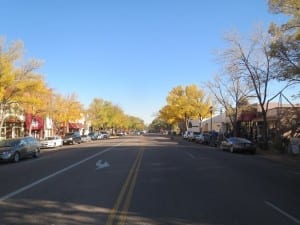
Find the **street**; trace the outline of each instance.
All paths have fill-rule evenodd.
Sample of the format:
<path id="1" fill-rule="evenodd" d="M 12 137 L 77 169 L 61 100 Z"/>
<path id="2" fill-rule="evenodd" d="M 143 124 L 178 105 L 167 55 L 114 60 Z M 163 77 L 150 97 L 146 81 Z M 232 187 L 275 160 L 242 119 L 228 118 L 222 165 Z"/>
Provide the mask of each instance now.
<path id="1" fill-rule="evenodd" d="M 42 152 L 38 159 L 25 159 L 18 163 L 0 163 L 0 225 L 28 224 L 41 225 L 117 225 L 127 224 L 134 225 L 245 225 L 291 225 L 300 224 L 300 167 L 289 166 L 270 161 L 257 155 L 224 152 L 216 148 L 188 142 L 172 140 L 168 137 L 162 136 L 149 135 L 145 136 L 126 136 L 112 139 L 62 147 L 58 149 Z"/>

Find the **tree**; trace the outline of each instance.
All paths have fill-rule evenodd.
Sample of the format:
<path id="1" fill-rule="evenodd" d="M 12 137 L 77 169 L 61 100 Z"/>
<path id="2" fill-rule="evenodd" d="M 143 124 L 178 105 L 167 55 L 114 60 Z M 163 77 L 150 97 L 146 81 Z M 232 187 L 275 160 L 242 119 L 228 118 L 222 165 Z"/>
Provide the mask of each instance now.
<path id="1" fill-rule="evenodd" d="M 149 126 L 149 130 L 150 132 L 159 133 L 163 130 L 168 130 L 170 128 L 170 124 L 166 123 L 167 122 L 163 120 L 158 117 L 156 117 L 151 123 Z"/>
<path id="2" fill-rule="evenodd" d="M 125 114 L 121 107 L 115 105 L 109 101 L 104 100 L 100 98 L 95 98 L 89 106 L 87 112 L 88 112 L 88 116 L 91 121 L 92 127 L 98 130 L 111 128 L 114 133 L 116 129 L 136 129 L 140 130 L 144 129 L 145 125 L 144 126 L 144 121 L 137 117 L 129 116 Z"/>
<path id="3" fill-rule="evenodd" d="M 88 111 L 89 117 L 91 121 L 93 127 L 97 129 L 98 130 L 109 128 L 116 128 L 117 125 L 121 127 L 121 121 L 124 114 L 122 109 L 119 107 L 114 105 L 110 102 L 104 100 L 100 98 L 95 98 L 89 106 Z"/>
<path id="4" fill-rule="evenodd" d="M 297 0 L 268 0 L 268 3 L 270 12 L 277 14 L 280 13 L 290 16 L 290 19 L 285 24 L 281 25 L 281 30 L 285 31 L 290 30 L 294 31 L 293 35 L 295 36 L 295 39 L 300 40 L 300 2 Z"/>
<path id="5" fill-rule="evenodd" d="M 37 111 L 39 107 L 43 107 L 42 97 L 40 98 L 37 96 L 45 94 L 46 90 L 46 86 L 42 76 L 34 72 L 40 67 L 41 63 L 36 60 L 32 60 L 22 64 L 21 61 L 23 53 L 23 43 L 18 41 L 19 42 L 13 42 L 7 49 L 3 38 L 0 41 L 0 127 L 2 127 L 5 120 L 10 114 L 14 113 L 14 114 L 21 110 L 28 110 L 28 104 L 31 104 Z"/>
<path id="6" fill-rule="evenodd" d="M 239 74 L 232 73 L 221 76 L 215 76 L 213 81 L 206 82 L 206 85 L 216 100 L 225 110 L 228 117 L 233 128 L 234 136 L 237 136 L 237 125 L 238 117 L 243 108 L 248 105 L 248 96 L 252 89 L 249 87 L 248 83 L 239 76 Z"/>
<path id="7" fill-rule="evenodd" d="M 53 100 L 52 107 L 53 107 L 52 114 L 52 118 L 59 127 L 62 123 L 65 128 L 66 128 L 65 132 L 69 132 L 69 122 L 73 122 L 78 120 L 82 118 L 85 113 L 85 111 L 83 105 L 78 101 L 77 97 L 78 96 L 74 93 L 64 96 L 57 94 L 53 96 Z"/>
<path id="8" fill-rule="evenodd" d="M 112 107 L 108 108 L 108 119 L 110 127 L 112 127 L 114 132 L 119 129 L 124 129 L 126 126 L 126 117 L 123 110 L 120 106 L 111 104 L 111 106 Z"/>
<path id="9" fill-rule="evenodd" d="M 91 121 L 92 127 L 97 129 L 101 129 L 107 126 L 108 122 L 108 118 L 107 111 L 108 113 L 108 108 L 110 105 L 110 103 L 100 98 L 95 98 L 89 106 L 88 111 L 89 118 Z"/>
<path id="10" fill-rule="evenodd" d="M 131 130 L 140 130 L 140 131 L 145 129 L 145 125 L 143 120 L 137 117 L 133 116 L 129 116 L 127 117 L 128 123 L 128 128 Z"/>
<path id="11" fill-rule="evenodd" d="M 210 99 L 204 94 L 203 90 L 199 89 L 196 85 L 190 85 L 185 87 L 181 86 L 178 86 L 172 89 L 167 97 L 167 104 L 159 112 L 159 118 L 163 120 L 172 125 L 184 121 L 185 125 L 185 129 L 187 129 L 188 123 L 188 119 L 205 118 L 210 115 L 210 105 L 211 107 Z"/>
<path id="12" fill-rule="evenodd" d="M 238 74 L 245 82 L 249 82 L 249 84 L 253 89 L 251 96 L 255 97 L 260 107 L 263 121 L 263 128 L 261 132 L 265 147 L 268 148 L 268 142 L 267 138 L 268 134 L 267 117 L 268 106 L 270 101 L 275 97 L 270 95 L 270 90 L 269 86 L 274 78 L 275 69 L 274 65 L 275 61 L 270 55 L 270 47 L 271 37 L 260 29 L 257 29 L 249 40 L 244 40 L 234 33 L 229 34 L 225 39 L 230 46 L 222 52 L 221 56 L 225 65 L 225 68 L 228 73 Z M 287 83 L 283 89 L 279 90 L 275 96 L 291 84 Z"/>
<path id="13" fill-rule="evenodd" d="M 19 99 L 19 102 L 22 109 L 24 109 L 25 114 L 27 114 L 31 115 L 31 116 L 30 126 L 28 130 L 30 136 L 31 135 L 32 127 L 32 120 L 35 116 L 39 116 L 44 118 L 48 113 L 48 104 L 47 100 L 51 94 L 51 92 L 42 78 L 42 77 L 37 76 L 33 76 L 31 82 L 27 80 L 25 85 L 31 88 L 25 88 L 28 90 L 24 90 L 23 96 Z"/>
<path id="14" fill-rule="evenodd" d="M 272 23 L 269 28 L 269 31 L 273 38 L 273 39 L 270 45 L 271 49 L 270 54 L 276 61 L 274 65 L 276 69 L 276 73 L 273 75 L 279 80 L 287 80 L 295 82 L 300 82 L 300 1 L 294 0 L 268 0 L 269 10 L 273 13 L 282 13 L 291 17 L 285 24 L 277 26 L 276 24 Z"/>

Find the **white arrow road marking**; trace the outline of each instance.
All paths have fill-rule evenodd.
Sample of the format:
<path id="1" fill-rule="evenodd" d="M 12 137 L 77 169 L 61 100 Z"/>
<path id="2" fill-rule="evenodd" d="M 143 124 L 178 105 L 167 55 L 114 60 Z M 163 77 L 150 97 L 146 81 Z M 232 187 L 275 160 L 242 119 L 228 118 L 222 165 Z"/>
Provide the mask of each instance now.
<path id="1" fill-rule="evenodd" d="M 30 184 L 16 190 L 4 196 L 0 196 L 0 202 L 4 201 L 15 196 L 16 195 L 34 187 L 35 186 L 43 182 L 61 174 L 74 168 L 88 161 L 105 153 L 112 150 L 116 147 L 120 145 L 125 142 L 120 142 L 115 145 L 88 157 L 82 160 L 68 166 L 45 177 L 42 178 Z"/>
<path id="2" fill-rule="evenodd" d="M 106 168 L 110 166 L 110 165 L 107 161 L 103 160 L 99 160 L 96 164 L 96 170 Z"/>

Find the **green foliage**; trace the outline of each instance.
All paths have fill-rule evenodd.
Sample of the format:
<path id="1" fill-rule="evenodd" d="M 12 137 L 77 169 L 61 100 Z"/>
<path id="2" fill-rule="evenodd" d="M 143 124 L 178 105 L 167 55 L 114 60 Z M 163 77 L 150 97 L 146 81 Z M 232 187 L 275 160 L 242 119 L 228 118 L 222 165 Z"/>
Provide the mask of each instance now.
<path id="1" fill-rule="evenodd" d="M 273 13 L 282 13 L 289 16 L 291 18 L 285 24 L 279 25 L 272 23 L 269 28 L 269 32 L 273 37 L 273 41 L 271 44 L 271 49 L 270 53 L 271 57 L 277 59 L 273 66 L 277 69 L 275 77 L 279 80 L 287 80 L 293 82 L 300 82 L 300 0 L 269 0 L 268 2 L 270 11 Z"/>

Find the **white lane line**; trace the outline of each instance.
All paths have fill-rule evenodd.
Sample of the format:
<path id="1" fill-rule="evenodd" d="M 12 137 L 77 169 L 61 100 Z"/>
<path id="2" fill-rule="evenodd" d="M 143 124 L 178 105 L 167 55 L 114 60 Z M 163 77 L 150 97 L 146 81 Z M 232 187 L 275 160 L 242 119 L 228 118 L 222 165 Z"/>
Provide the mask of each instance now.
<path id="1" fill-rule="evenodd" d="M 271 207 L 277 211 L 291 220 L 298 224 L 300 224 L 300 220 L 294 217 L 278 207 L 271 203 L 267 201 L 265 201 L 265 205 L 266 204 Z"/>
<path id="2" fill-rule="evenodd" d="M 41 183 L 54 177 L 67 171 L 84 163 L 89 160 L 94 158 L 105 153 L 122 144 L 123 143 L 118 143 L 117 145 L 113 146 L 95 154 L 80 161 L 62 169 L 49 175 L 34 182 L 30 184 L 16 190 L 8 194 L 1 197 L 0 198 L 0 202 L 8 199 L 31 188 Z"/>

